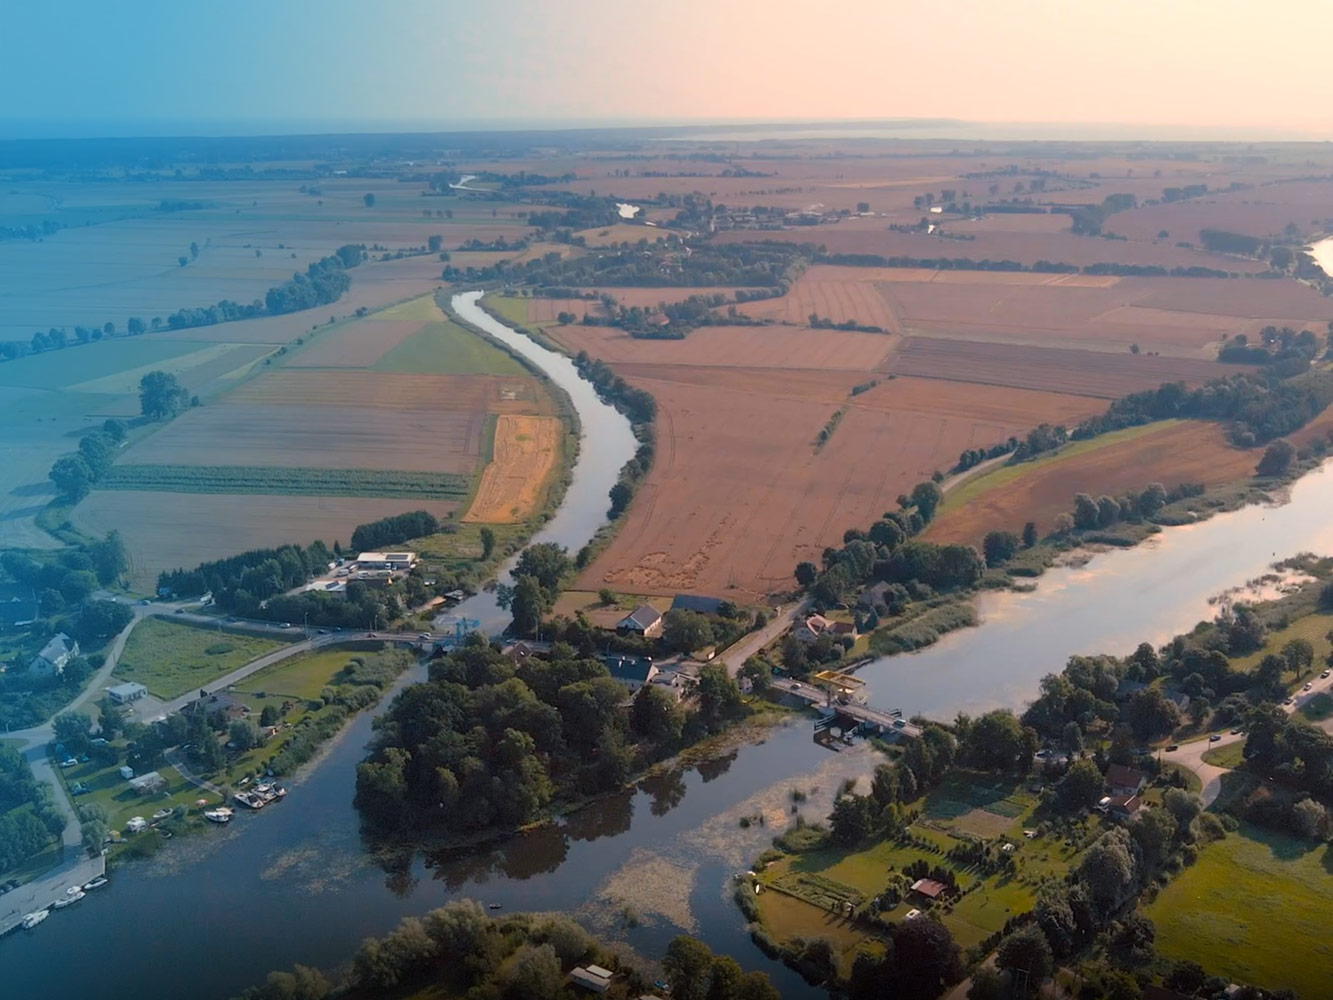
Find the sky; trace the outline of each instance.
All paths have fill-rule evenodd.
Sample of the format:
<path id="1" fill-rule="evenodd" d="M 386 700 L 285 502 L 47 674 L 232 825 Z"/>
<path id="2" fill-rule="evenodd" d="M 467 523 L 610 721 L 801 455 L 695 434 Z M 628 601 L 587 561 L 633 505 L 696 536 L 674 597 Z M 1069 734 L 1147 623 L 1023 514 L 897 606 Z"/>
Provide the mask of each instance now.
<path id="1" fill-rule="evenodd" d="M 0 19 L 0 120 L 7 135 L 70 135 L 362 129 L 606 122 L 793 121 L 917 117 L 1012 123 L 1108 123 L 1148 129 L 1216 130 L 1238 136 L 1333 139 L 1333 81 L 1321 49 L 1333 32 L 1332 0 L 753 0 L 225 0 L 9 0 Z"/>

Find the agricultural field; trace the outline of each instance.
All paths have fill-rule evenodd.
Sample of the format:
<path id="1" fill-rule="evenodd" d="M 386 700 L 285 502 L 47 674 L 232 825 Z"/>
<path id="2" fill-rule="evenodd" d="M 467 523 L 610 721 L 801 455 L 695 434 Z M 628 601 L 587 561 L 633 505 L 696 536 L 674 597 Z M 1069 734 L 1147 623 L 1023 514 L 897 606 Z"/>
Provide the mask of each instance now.
<path id="1" fill-rule="evenodd" d="M 1026 521 L 1034 521 L 1042 534 L 1050 530 L 1057 515 L 1071 511 L 1075 493 L 1123 495 L 1126 491 L 1140 491 L 1151 482 L 1220 484 L 1251 476 L 1260 455 L 1255 451 L 1235 448 L 1227 442 L 1222 425 L 1195 421 L 1158 422 L 1067 445 L 1057 454 L 983 473 L 952 490 L 924 536 L 931 540 L 978 543 L 988 530 L 1020 530 Z"/>
<path id="2" fill-rule="evenodd" d="M 311 496 L 419 497 L 425 499 L 462 500 L 470 491 L 470 477 L 457 474 L 379 470 L 301 468 L 297 467 L 233 466 L 116 465 L 98 483 L 98 489 L 152 490 L 166 492 L 204 494 L 224 493 L 247 494 L 280 493 Z M 537 420 L 550 418 L 507 418 Z"/>
<path id="3" fill-rule="evenodd" d="M 211 682 L 284 645 L 282 641 L 252 636 L 237 635 L 154 617 L 150 617 L 135 625 L 112 675 L 119 681 L 132 681 L 144 684 L 152 695 L 165 701 L 178 697 Z"/>
<path id="4" fill-rule="evenodd" d="M 1238 831 L 1204 848 L 1196 862 L 1174 878 L 1144 910 L 1156 926 L 1158 954 L 1170 959 L 1193 959 L 1213 973 L 1270 990 L 1290 989 L 1307 998 L 1324 995 L 1333 972 L 1333 953 L 1323 932 L 1328 896 L 1333 890 L 1333 861 L 1328 843 L 1314 844 L 1243 823 Z"/>
<path id="5" fill-rule="evenodd" d="M 290 494 L 192 494 L 123 490 L 95 491 L 74 509 L 71 520 L 78 529 L 100 536 L 115 528 L 121 533 L 131 561 L 130 582 L 139 592 L 152 593 L 161 570 L 194 566 L 203 561 L 226 557 L 245 550 L 293 543 L 305 545 L 319 538 L 331 546 L 336 541 L 347 542 L 355 525 L 423 508 L 443 520 L 459 506 L 449 501 L 321 496 L 315 497 Z"/>
<path id="6" fill-rule="evenodd" d="M 491 523 L 515 523 L 526 519 L 538 508 L 541 495 L 558 460 L 562 445 L 564 425 L 558 418 L 504 414 L 497 418 L 494 434 L 493 455 L 482 472 L 476 494 L 464 520 Z"/>
<path id="7" fill-rule="evenodd" d="M 824 546 L 839 543 L 846 528 L 866 525 L 896 505 L 896 497 L 938 469 L 948 469 L 963 449 L 994 443 L 1045 421 L 1070 422 L 1103 408 L 1100 402 L 1080 397 L 926 379 L 892 378 L 854 396 L 849 393 L 862 378 L 853 373 L 686 367 L 617 366 L 629 380 L 653 394 L 659 406 L 657 457 L 612 543 L 579 578 L 579 588 L 594 591 L 604 587 L 649 595 L 693 591 L 750 599 L 790 587 L 795 564 L 818 557 Z M 847 408 L 829 442 L 816 451 L 815 439 L 836 408 Z"/>

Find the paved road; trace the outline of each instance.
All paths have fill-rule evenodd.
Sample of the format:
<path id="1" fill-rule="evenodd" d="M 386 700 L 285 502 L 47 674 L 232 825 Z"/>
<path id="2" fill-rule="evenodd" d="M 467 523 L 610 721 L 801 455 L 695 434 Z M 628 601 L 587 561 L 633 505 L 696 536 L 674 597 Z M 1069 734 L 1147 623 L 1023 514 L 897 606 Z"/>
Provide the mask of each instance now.
<path id="1" fill-rule="evenodd" d="M 719 658 L 726 668 L 729 675 L 734 678 L 746 660 L 789 629 L 798 618 L 811 612 L 812 604 L 808 599 L 789 605 L 782 609 L 761 629 L 747 634 L 720 654 Z"/>
<path id="2" fill-rule="evenodd" d="M 1214 742 L 1204 738 L 1181 744 L 1177 751 L 1163 753 L 1161 760 L 1183 766 L 1194 772 L 1204 785 L 1201 796 L 1206 807 L 1212 804 L 1220 793 L 1223 776 L 1230 770 L 1203 761 L 1203 755 L 1210 750 L 1217 749 L 1242 741 L 1245 735 L 1222 732 L 1220 739 Z M 1333 675 L 1327 678 L 1315 677 L 1310 681 L 1311 690 L 1297 692 L 1291 705 L 1282 705 L 1283 710 L 1289 714 L 1293 713 L 1319 694 L 1333 691 Z M 1315 724 L 1327 732 L 1333 733 L 1333 716 Z"/>

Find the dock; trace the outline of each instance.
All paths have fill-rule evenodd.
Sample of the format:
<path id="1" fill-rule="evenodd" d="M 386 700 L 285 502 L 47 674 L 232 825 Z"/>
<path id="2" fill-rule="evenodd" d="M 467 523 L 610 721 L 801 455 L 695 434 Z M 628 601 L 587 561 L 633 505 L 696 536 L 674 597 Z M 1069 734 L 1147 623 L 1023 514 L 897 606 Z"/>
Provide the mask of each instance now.
<path id="1" fill-rule="evenodd" d="M 65 896 L 69 888 L 83 885 L 105 874 L 106 864 L 104 855 L 88 860 L 80 849 L 73 858 L 37 879 L 0 896 L 0 936 L 19 928 L 25 914 L 50 907 L 57 900 Z M 59 911 L 52 912 L 52 919 L 58 921 Z"/>
<path id="2" fill-rule="evenodd" d="M 895 736 L 902 738 L 920 738 L 922 731 L 920 727 L 904 719 L 901 714 L 881 709 L 853 700 L 835 700 L 827 688 L 783 678 L 774 678 L 772 684 L 773 688 L 802 701 L 820 712 L 823 717 L 816 728 L 823 728 L 841 720 L 845 728 L 858 728 L 868 734 Z"/>

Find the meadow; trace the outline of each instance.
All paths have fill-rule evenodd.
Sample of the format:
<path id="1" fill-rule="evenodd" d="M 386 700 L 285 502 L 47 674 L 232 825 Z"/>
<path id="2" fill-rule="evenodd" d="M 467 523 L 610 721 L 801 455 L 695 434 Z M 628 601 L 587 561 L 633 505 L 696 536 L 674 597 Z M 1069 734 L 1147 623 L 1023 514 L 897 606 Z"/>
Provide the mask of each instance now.
<path id="1" fill-rule="evenodd" d="M 1243 823 L 1238 831 L 1202 850 L 1197 861 L 1169 883 L 1144 910 L 1156 926 L 1158 954 L 1171 959 L 1194 959 L 1211 972 L 1270 990 L 1289 989 L 1304 997 L 1324 996 L 1333 971 L 1333 949 L 1322 930 L 1328 896 L 1333 890 L 1333 858 L 1327 843 L 1312 844 Z"/>
<path id="2" fill-rule="evenodd" d="M 163 700 L 173 699 L 215 680 L 265 654 L 284 645 L 282 641 L 254 636 L 232 634 L 149 616 L 133 629 L 113 673 L 115 679 L 143 683 L 152 695 Z"/>

